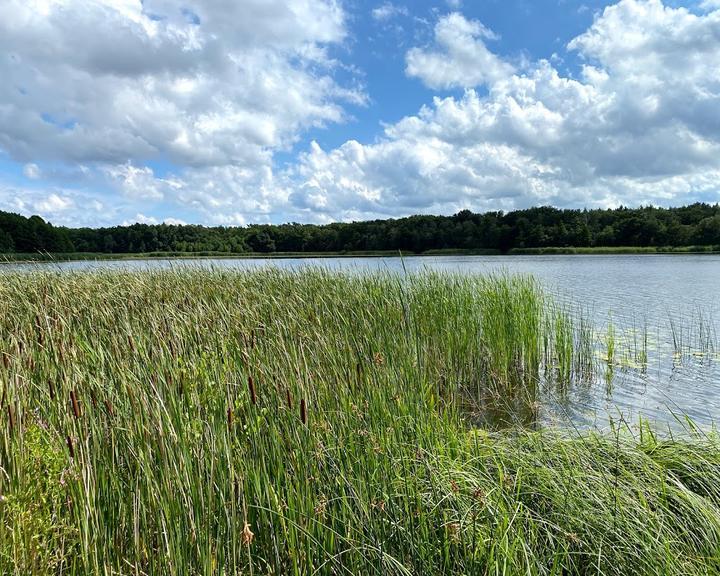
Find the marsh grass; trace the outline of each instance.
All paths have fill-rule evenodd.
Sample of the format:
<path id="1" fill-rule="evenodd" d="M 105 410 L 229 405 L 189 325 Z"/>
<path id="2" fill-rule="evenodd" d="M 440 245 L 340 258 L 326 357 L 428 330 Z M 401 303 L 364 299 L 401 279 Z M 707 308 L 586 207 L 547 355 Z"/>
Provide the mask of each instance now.
<path id="1" fill-rule="evenodd" d="M 720 441 L 691 427 L 682 438 L 660 437 L 644 425 L 638 434 L 625 427 L 611 434 L 510 431 L 496 433 L 473 428 L 467 404 L 501 412 L 506 405 L 535 410 L 541 374 L 563 388 L 577 374 L 589 372 L 593 329 L 549 304 L 533 280 L 519 277 L 344 275 L 317 269 L 294 273 L 270 269 L 250 272 L 186 271 L 81 274 L 36 272 L 3 275 L 0 287 L 0 380 L 3 421 L 0 442 L 0 570 L 3 574 L 205 575 L 226 574 L 716 574 L 720 568 Z"/>
<path id="2" fill-rule="evenodd" d="M 690 356 L 712 358 L 720 349 L 715 323 L 709 313 L 698 308 L 687 318 L 678 319 L 674 315 L 669 315 L 670 332 L 672 337 L 672 344 L 675 356 L 679 359 Z"/>

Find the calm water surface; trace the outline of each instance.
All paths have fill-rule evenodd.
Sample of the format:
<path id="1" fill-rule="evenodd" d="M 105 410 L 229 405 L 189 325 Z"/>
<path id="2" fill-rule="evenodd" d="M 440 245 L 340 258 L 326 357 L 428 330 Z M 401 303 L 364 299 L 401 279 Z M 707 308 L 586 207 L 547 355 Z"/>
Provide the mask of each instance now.
<path id="1" fill-rule="evenodd" d="M 544 387 L 539 417 L 543 422 L 579 426 L 606 426 L 610 420 L 622 417 L 631 422 L 642 416 L 657 422 L 670 424 L 686 415 L 701 424 L 714 424 L 720 417 L 720 355 L 718 321 L 720 317 L 720 255 L 613 255 L 559 256 L 463 256 L 384 258 L 252 259 L 145 260 L 74 262 L 28 265 L 4 264 L 0 270 L 47 268 L 63 270 L 134 269 L 163 269 L 190 266 L 240 269 L 271 266 L 291 269 L 314 266 L 356 271 L 370 270 L 419 271 L 426 269 L 475 274 L 500 272 L 534 275 L 558 301 L 575 311 L 581 310 L 592 319 L 598 334 L 598 374 L 591 382 L 573 384 L 566 393 L 560 394 L 549 387 Z M 616 349 L 614 368 L 610 371 L 601 357 L 609 329 L 615 333 Z M 637 361 L 642 352 L 645 332 L 647 336 L 647 362 Z"/>

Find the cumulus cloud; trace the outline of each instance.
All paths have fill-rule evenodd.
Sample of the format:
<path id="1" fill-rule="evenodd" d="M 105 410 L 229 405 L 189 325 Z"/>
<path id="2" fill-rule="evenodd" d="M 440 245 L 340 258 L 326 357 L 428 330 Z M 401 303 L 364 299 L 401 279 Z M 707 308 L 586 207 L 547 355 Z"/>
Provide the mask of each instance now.
<path id="1" fill-rule="evenodd" d="M 436 98 L 418 113 L 386 128 L 382 140 L 368 146 L 352 141 L 328 152 L 313 144 L 294 174 L 301 183 L 289 199 L 300 209 L 352 216 L 357 213 L 390 215 L 417 212 L 449 212 L 466 207 L 478 209 L 506 209 L 546 203 L 562 206 L 611 206 L 621 204 L 720 201 L 720 21 L 720 11 L 699 15 L 682 8 L 665 7 L 660 0 L 624 0 L 600 13 L 591 28 L 567 45 L 585 61 L 581 79 L 566 78 L 547 61 L 539 61 L 522 72 L 487 74 L 487 62 L 500 61 L 492 54 L 476 60 L 474 70 L 466 54 L 486 50 L 481 41 L 492 33 L 456 14 L 441 19 L 436 28 L 436 42 L 444 51 L 411 50 L 408 54 L 408 73 L 419 76 L 428 85 L 440 88 L 460 85 L 468 88 L 461 97 Z M 487 83 L 486 95 L 470 86 Z M 452 46 L 451 42 L 464 42 L 465 48 Z M 447 30 L 467 30 L 453 36 Z"/>
<path id="2" fill-rule="evenodd" d="M 137 213 L 134 217 L 126 220 L 122 222 L 121 226 L 129 226 L 133 224 L 143 224 L 154 225 L 159 224 L 158 219 L 152 216 L 147 216 L 141 213 Z"/>
<path id="3" fill-rule="evenodd" d="M 495 34 L 477 21 L 467 19 L 459 13 L 455 12 L 440 18 L 434 30 L 435 46 L 426 49 L 413 47 L 406 55 L 406 72 L 409 76 L 419 78 L 429 87 L 435 89 L 446 89 L 456 87 L 471 87 L 483 84 L 491 84 L 512 74 L 513 67 L 488 49 L 484 41 L 496 39 Z"/>
<path id="4" fill-rule="evenodd" d="M 57 213 L 70 209 L 74 204 L 71 198 L 61 196 L 55 193 L 52 193 L 40 201 L 36 205 L 38 210 L 44 212 Z"/>
<path id="5" fill-rule="evenodd" d="M 39 214 L 57 225 L 95 225 L 105 217 L 112 218 L 113 209 L 107 206 L 93 194 L 55 187 L 49 188 L 26 188 L 14 186 L 8 186 L 0 184 L 0 210 L 24 214 Z"/>
<path id="6" fill-rule="evenodd" d="M 187 224 L 184 220 L 170 217 L 171 218 L 166 218 L 164 219 L 164 223 L 170 225 L 185 225 Z"/>
<path id="7" fill-rule="evenodd" d="M 128 162 L 127 164 L 107 167 L 103 170 L 108 181 L 124 196 L 130 199 L 146 201 L 174 200 L 175 192 L 183 189 L 186 184 L 185 180 L 175 177 L 158 178 L 150 167 L 137 167 Z"/>
<path id="8" fill-rule="evenodd" d="M 82 165 L 130 197 L 160 200 L 179 186 L 180 178 L 157 181 L 147 162 L 162 161 L 181 168 L 181 177 L 193 182 L 211 176 L 214 170 L 229 167 L 239 172 L 266 173 L 271 167 L 274 152 L 291 149 L 303 131 L 346 119 L 345 104 L 364 104 L 363 90 L 340 85 L 334 78 L 338 63 L 329 55 L 329 47 L 342 43 L 346 35 L 345 13 L 335 0 L 8 0 L 0 3 L 0 141 L 0 151 L 26 165 L 25 174 L 32 179 L 44 163 L 71 167 Z M 222 193 L 224 197 L 240 189 L 236 186 Z"/>
<path id="9" fill-rule="evenodd" d="M 350 140 L 334 149 L 314 143 L 280 169 L 276 164 L 277 153 L 290 151 L 308 129 L 346 120 L 348 103 L 365 104 L 363 91 L 338 81 L 338 70 L 353 72 L 333 58 L 332 46 L 343 45 L 348 35 L 346 15 L 336 0 L 57 0 L 5 0 L 0 11 L 0 150 L 22 165 L 29 187 L 0 185 L 0 209 L 40 214 L 62 225 L 110 224 L 141 219 L 174 222 L 181 220 L 227 225 L 270 220 L 325 221 L 424 213 L 451 213 L 461 209 L 504 210 L 539 204 L 576 207 L 720 200 L 720 13 L 714 0 L 705 0 L 703 10 L 668 7 L 659 0 L 623 0 L 605 9 L 557 58 L 515 65 L 489 48 L 497 36 L 482 24 L 456 12 L 438 17 L 431 44 L 413 48 L 406 53 L 406 74 L 439 93 L 424 108 L 385 128 L 371 144 Z M 557 68 L 562 61 L 580 60 L 580 71 L 570 77 Z M 390 16 L 399 4 L 378 4 L 378 20 Z M 40 187 L 54 178 L 77 188 Z M 459 87 L 461 94 L 442 93 Z"/>

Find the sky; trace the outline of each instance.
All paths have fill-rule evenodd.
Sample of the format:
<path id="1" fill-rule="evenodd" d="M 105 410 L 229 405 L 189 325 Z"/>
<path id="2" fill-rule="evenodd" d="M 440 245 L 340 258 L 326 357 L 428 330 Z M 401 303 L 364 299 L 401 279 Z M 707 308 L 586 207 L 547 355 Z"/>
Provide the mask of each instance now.
<path id="1" fill-rule="evenodd" d="M 720 0 L 412 0 L 0 0 L 0 210 L 40 216 L 58 225 L 98 227 L 138 222 L 237 225 L 260 223 L 349 221 L 423 214 L 453 214 L 461 210 L 510 210 L 542 205 L 571 208 L 653 205 L 667 206 L 720 201 Z"/>

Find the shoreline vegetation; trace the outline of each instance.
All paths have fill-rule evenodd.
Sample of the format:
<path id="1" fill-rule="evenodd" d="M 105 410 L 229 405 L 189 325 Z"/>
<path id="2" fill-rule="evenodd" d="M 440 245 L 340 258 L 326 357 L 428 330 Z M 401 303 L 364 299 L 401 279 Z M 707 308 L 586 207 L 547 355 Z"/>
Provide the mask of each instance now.
<path id="1" fill-rule="evenodd" d="M 466 209 L 451 216 L 418 215 L 395 219 L 321 224 L 252 224 L 245 226 L 209 226 L 178 224 L 136 224 L 103 228 L 70 228 L 52 225 L 38 216 L 27 217 L 0 211 L 0 254 L 68 254 L 79 253 L 91 255 L 164 254 L 263 255 L 350 255 L 459 253 L 482 254 L 634 253 L 699 252 L 720 251 L 720 205 L 697 203 L 688 206 L 669 208 L 651 207 L 583 210 L 559 209 L 547 206 L 507 212 L 474 213 Z"/>
<path id="2" fill-rule="evenodd" d="M 417 253 L 405 253 L 401 251 L 352 251 L 330 252 L 281 252 L 259 253 L 233 253 L 208 251 L 194 252 L 178 252 L 112 253 L 8 253 L 0 254 L 0 262 L 52 262 L 108 260 L 159 259 L 268 259 L 353 258 L 419 257 L 456 256 L 521 256 L 544 255 L 658 255 L 686 254 L 699 255 L 705 254 L 714 255 L 720 254 L 720 245 L 701 246 L 670 246 L 648 247 L 619 246 L 615 247 L 568 247 L 516 248 L 504 253 L 498 250 L 448 249 L 438 249 Z"/>
<path id="3" fill-rule="evenodd" d="M 172 576 L 262 574 L 319 575 L 498 574 L 559 575 L 712 575 L 720 572 L 720 436 L 686 421 L 684 431 L 662 434 L 647 422 L 613 424 L 606 431 L 539 427 L 539 386 L 551 386 L 557 395 L 580 382 L 590 386 L 597 376 L 592 327 L 555 305 L 529 276 L 371 273 L 356 276 L 316 268 L 295 272 L 270 269 L 253 271 L 7 272 L 0 288 L 0 573 L 14 575 L 162 574 Z"/>

